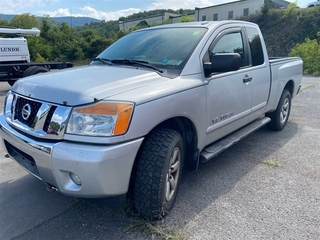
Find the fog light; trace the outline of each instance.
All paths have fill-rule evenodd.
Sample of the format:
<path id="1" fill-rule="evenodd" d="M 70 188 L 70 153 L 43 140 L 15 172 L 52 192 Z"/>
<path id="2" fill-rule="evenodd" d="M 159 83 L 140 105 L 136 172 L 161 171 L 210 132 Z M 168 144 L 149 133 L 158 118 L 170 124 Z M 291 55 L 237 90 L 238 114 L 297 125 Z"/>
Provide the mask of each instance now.
<path id="1" fill-rule="evenodd" d="M 72 181 L 77 185 L 81 185 L 81 180 L 79 176 L 72 172 L 69 173 L 69 174 Z"/>

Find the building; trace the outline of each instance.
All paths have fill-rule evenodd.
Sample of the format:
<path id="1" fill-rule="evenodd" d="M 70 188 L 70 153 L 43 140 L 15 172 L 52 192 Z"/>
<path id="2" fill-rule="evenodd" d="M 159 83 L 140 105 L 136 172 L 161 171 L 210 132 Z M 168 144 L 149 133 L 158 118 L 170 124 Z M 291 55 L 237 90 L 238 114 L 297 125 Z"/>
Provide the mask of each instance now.
<path id="1" fill-rule="evenodd" d="M 237 0 L 237 1 L 221 4 L 211 6 L 203 8 L 195 8 L 195 21 L 209 21 L 226 20 L 235 19 L 257 13 L 259 12 L 265 1 L 266 0 Z M 269 0 L 272 7 L 275 8 L 285 8 L 291 3 L 283 0 Z"/>
<path id="2" fill-rule="evenodd" d="M 283 0 L 235 0 L 235 1 L 227 3 L 215 5 L 207 7 L 201 8 L 195 8 L 195 13 L 187 16 L 194 18 L 194 21 L 213 21 L 222 20 L 235 19 L 252 14 L 258 13 L 263 5 L 265 1 L 269 1 L 272 8 L 285 8 L 291 3 Z M 166 23 L 175 23 L 180 22 L 182 15 L 165 12 L 163 14 L 130 21 L 119 21 L 119 29 L 123 31 L 130 31 L 134 28 L 139 26 L 143 27 L 163 24 Z"/>
<path id="3" fill-rule="evenodd" d="M 163 14 L 145 18 L 140 19 L 136 20 L 128 21 L 119 21 L 119 29 L 123 31 L 130 31 L 133 29 L 131 28 L 142 26 L 146 27 L 147 26 L 158 25 L 166 23 L 172 23 L 171 18 L 175 19 L 181 15 L 177 14 L 176 14 L 165 12 Z"/>

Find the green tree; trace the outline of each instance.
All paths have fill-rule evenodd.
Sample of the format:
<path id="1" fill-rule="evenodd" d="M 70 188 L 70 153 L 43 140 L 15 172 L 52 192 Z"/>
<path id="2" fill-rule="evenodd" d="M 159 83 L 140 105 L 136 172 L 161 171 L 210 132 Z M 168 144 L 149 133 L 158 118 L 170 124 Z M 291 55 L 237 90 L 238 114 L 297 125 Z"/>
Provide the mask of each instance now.
<path id="1" fill-rule="evenodd" d="M 291 2 L 286 9 L 285 12 L 284 16 L 287 17 L 294 16 L 298 7 L 297 4 L 297 2 Z"/>
<path id="2" fill-rule="evenodd" d="M 261 9 L 261 13 L 264 15 L 267 15 L 268 14 L 271 7 L 271 5 L 270 0 L 265 0 L 263 6 L 262 4 L 260 11 Z"/>
<path id="3" fill-rule="evenodd" d="M 183 14 L 181 17 L 180 22 L 193 22 L 194 20 L 194 18 L 187 15 L 188 14 Z"/>
<path id="4" fill-rule="evenodd" d="M 14 17 L 10 22 L 10 26 L 11 26 L 24 29 L 29 29 L 33 27 L 38 27 L 38 22 L 35 16 L 27 13 L 26 14 L 16 15 Z"/>
<path id="5" fill-rule="evenodd" d="M 44 16 L 39 19 L 40 31 L 41 31 L 40 36 L 45 39 L 48 40 L 50 40 L 50 32 L 53 26 L 57 25 L 57 23 L 48 16 Z"/>
<path id="6" fill-rule="evenodd" d="M 0 26 L 9 26 L 9 22 L 6 20 L 4 20 L 0 19 Z"/>

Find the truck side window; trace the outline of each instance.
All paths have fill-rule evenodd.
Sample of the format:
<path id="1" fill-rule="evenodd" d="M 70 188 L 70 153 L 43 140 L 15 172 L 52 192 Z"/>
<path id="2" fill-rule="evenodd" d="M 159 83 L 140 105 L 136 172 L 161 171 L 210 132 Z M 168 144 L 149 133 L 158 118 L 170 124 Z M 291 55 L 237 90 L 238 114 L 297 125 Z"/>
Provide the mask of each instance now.
<path id="1" fill-rule="evenodd" d="M 264 63 L 264 58 L 262 46 L 260 36 L 258 31 L 254 28 L 246 27 L 248 37 L 251 54 L 252 62 L 252 66 L 256 66 L 260 65 Z"/>
<path id="2" fill-rule="evenodd" d="M 234 33 L 229 33 L 222 36 L 214 46 L 213 49 L 209 50 L 209 58 L 211 59 L 215 54 L 220 53 L 239 53 L 241 57 L 241 67 L 245 66 L 245 56 L 243 44 L 242 36 L 240 32 L 232 32 Z"/>

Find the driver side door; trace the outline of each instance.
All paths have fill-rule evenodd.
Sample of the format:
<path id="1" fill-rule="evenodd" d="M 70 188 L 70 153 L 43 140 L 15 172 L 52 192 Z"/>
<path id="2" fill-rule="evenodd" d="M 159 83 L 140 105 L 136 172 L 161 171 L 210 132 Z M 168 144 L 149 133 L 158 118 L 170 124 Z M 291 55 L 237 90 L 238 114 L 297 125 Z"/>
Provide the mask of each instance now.
<path id="1" fill-rule="evenodd" d="M 209 76 L 205 76 L 207 83 L 206 90 L 208 115 L 206 132 L 207 136 L 206 144 L 213 142 L 226 135 L 245 125 L 249 122 L 249 116 L 251 112 L 252 90 L 252 86 L 250 83 L 250 69 L 248 55 L 248 49 L 246 44 L 244 44 L 245 35 L 242 28 L 229 28 L 229 29 L 221 31 L 212 42 L 203 59 L 203 63 L 211 60 L 211 57 L 218 53 L 238 53 L 241 57 L 241 65 L 239 70 L 220 73 L 220 72 L 213 73 Z"/>

